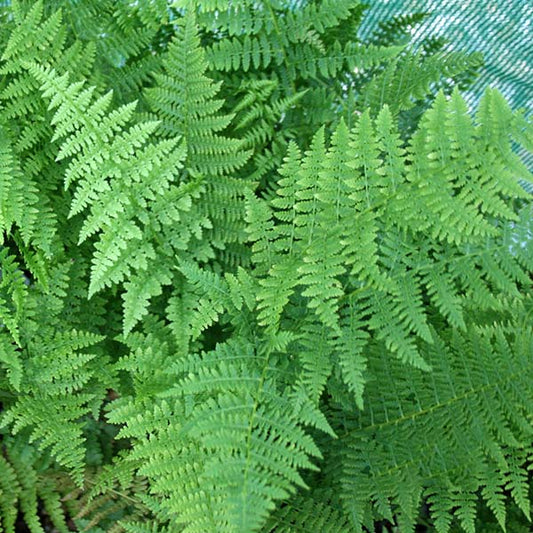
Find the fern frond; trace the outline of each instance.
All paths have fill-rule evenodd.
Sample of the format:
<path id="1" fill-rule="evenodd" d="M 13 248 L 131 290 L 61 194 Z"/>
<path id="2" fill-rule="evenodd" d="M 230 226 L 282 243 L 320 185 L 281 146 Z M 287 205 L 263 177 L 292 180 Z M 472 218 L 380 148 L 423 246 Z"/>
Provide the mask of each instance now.
<path id="1" fill-rule="evenodd" d="M 1 271 L 0 284 L 0 317 L 4 326 L 6 327 L 16 344 L 20 347 L 21 343 L 19 329 L 21 320 L 24 314 L 27 290 L 26 281 L 15 258 L 9 254 L 7 247 L 0 249 L 0 267 Z"/>
<path id="2" fill-rule="evenodd" d="M 167 273 L 164 267 L 159 269 L 155 268 L 152 272 L 143 271 L 134 275 L 124 284 L 125 292 L 123 296 L 124 304 L 124 321 L 123 330 L 125 334 L 128 334 L 139 320 L 147 313 L 147 308 L 150 300 L 154 297 L 162 294 L 162 287 L 171 283 L 171 276 Z"/>
<path id="3" fill-rule="evenodd" d="M 34 54 L 38 53 L 49 48 L 48 53 L 52 52 L 49 57 L 53 57 L 53 52 L 57 52 L 63 48 L 65 36 L 63 31 L 61 32 L 62 15 L 60 11 L 56 11 L 53 15 L 48 18 L 44 19 L 44 4 L 41 0 L 34 3 L 30 10 L 26 14 L 21 11 L 15 10 L 16 15 L 15 17 L 16 29 L 12 32 L 1 57 L 2 61 L 8 61 L 12 64 L 21 58 L 25 60 L 29 59 L 28 54 Z M 31 39 L 27 38 L 31 35 Z"/>
<path id="4" fill-rule="evenodd" d="M 523 410 L 516 411 L 515 388 L 530 379 L 530 365 L 526 362 L 528 349 L 519 341 L 507 339 L 499 326 L 487 331 L 470 327 L 463 336 L 455 332 L 445 341 L 435 338 L 433 346 L 428 346 L 423 353 L 434 371 L 428 375 L 416 370 L 408 377 L 400 378 L 395 362 L 370 358 L 369 371 L 381 374 L 375 383 L 389 382 L 393 385 L 387 392 L 367 382 L 365 397 L 366 410 L 354 419 L 344 437 L 351 451 L 346 454 L 346 472 L 351 472 L 344 486 L 346 502 L 354 490 L 366 493 L 366 502 L 387 499 L 402 508 L 401 498 L 408 496 L 410 490 L 417 490 L 431 477 L 432 494 L 439 490 L 439 501 L 444 502 L 447 496 L 445 487 L 449 484 L 464 487 L 452 499 L 445 512 L 437 507 L 433 510 L 438 528 L 446 532 L 450 519 L 445 517 L 454 509 L 460 522 L 472 531 L 475 514 L 475 491 L 480 488 L 489 468 L 492 476 L 497 476 L 497 487 L 515 486 L 514 498 L 525 508 L 523 471 L 509 484 L 507 475 L 514 469 L 512 455 L 530 441 L 533 430 L 525 406 L 532 398 L 527 399 Z M 388 486 L 395 486 L 398 493 L 386 491 L 378 493 Z M 411 488 L 405 484 L 406 477 L 416 484 Z M 488 495 L 496 489 L 492 480 L 492 489 L 482 492 Z M 372 352 L 376 356 L 381 350 L 376 345 Z M 461 367 L 462 372 L 456 373 L 451 369 Z M 531 337 L 529 331 L 523 333 L 525 339 Z M 431 436 L 434 432 L 441 435 L 438 439 Z M 501 468 L 508 474 L 496 473 Z M 444 439 L 442 429 L 447 427 Z M 368 441 L 365 435 L 374 435 Z M 425 456 L 423 464 L 418 459 Z"/>
<path id="5" fill-rule="evenodd" d="M 0 174 L 0 196 L 1 200 L 0 215 L 0 227 L 2 232 L 10 232 L 15 223 L 20 229 L 24 240 L 27 244 L 37 231 L 37 217 L 39 213 L 37 206 L 38 202 L 37 190 L 31 181 L 26 179 L 20 168 L 11 148 L 7 133 L 3 127 L 1 131 Z"/>
<path id="6" fill-rule="evenodd" d="M 86 62 L 79 73 L 85 72 L 86 67 L 92 63 L 90 50 L 78 44 L 66 47 L 66 32 L 59 10 L 48 17 L 44 16 L 43 3 L 38 2 L 29 9 L 19 7 L 11 28 L 11 36 L 3 55 L 0 70 L 5 79 L 0 95 L 3 107 L 0 113 L 3 126 L 3 138 L 12 158 L 13 173 L 16 177 L 6 197 L 13 202 L 12 222 L 21 227 L 23 240 L 26 245 L 30 244 L 41 250 L 49 260 L 58 249 L 58 220 L 62 211 L 55 191 L 58 180 L 57 164 L 54 160 L 57 154 L 55 147 L 50 143 L 52 132 L 46 107 L 39 93 L 39 82 L 25 70 L 24 66 L 29 62 L 54 63 L 61 72 L 77 61 Z"/>
<path id="7" fill-rule="evenodd" d="M 227 282 L 217 274 L 201 269 L 196 264 L 183 262 L 180 266 L 180 270 L 185 276 L 191 286 L 191 291 L 196 295 L 194 308 L 190 310 L 190 314 L 189 323 L 191 338 L 196 339 L 201 332 L 216 322 L 220 315 L 229 309 L 233 307 L 233 302 Z"/>
<path id="8" fill-rule="evenodd" d="M 31 383 L 31 394 L 19 397 L 17 401 L 6 410 L 2 418 L 2 426 L 12 425 L 12 432 L 16 433 L 26 428 L 31 428 L 30 443 L 37 440 L 40 450 L 49 448 L 58 463 L 68 468 L 77 482 L 81 483 L 84 466 L 84 454 L 81 418 L 89 411 L 93 396 L 79 391 L 93 375 L 84 368 L 95 355 L 77 353 L 78 349 L 94 344 L 100 339 L 92 335 L 74 332 L 68 335 L 58 335 L 51 343 L 47 350 L 42 346 L 43 353 L 30 359 L 25 370 L 26 383 Z"/>
<path id="9" fill-rule="evenodd" d="M 375 116 L 384 105 L 388 105 L 396 116 L 398 112 L 411 109 L 417 101 L 422 100 L 431 94 L 432 84 L 438 82 L 442 76 L 452 77 L 481 65 L 481 55 L 476 53 L 469 54 L 461 52 L 446 52 L 423 57 L 419 54 L 409 53 L 400 55 L 390 62 L 381 73 L 374 77 L 364 88 L 359 97 L 362 105 L 369 108 Z"/>
<path id="10" fill-rule="evenodd" d="M 196 355 L 172 369 L 179 375 L 183 372 L 175 391 L 165 396 L 174 398 L 173 403 L 163 402 L 139 421 L 128 421 L 123 434 L 140 437 L 161 417 L 169 419 L 168 432 L 159 432 L 152 439 L 139 441 L 135 456 L 149 460 L 140 472 L 157 479 L 152 490 L 166 494 L 171 491 L 175 493 L 170 510 L 179 522 L 189 523 L 188 530 L 199 531 L 209 523 L 218 530 L 251 531 L 256 529 L 266 516 L 274 501 L 291 493 L 295 484 L 303 486 L 303 481 L 297 470 L 301 468 L 314 468 L 308 457 L 321 455 L 310 439 L 296 424 L 291 404 L 276 391 L 275 376 L 270 376 L 268 359 L 257 353 L 249 343 L 230 342 L 218 346 L 214 352 L 204 354 L 200 366 Z M 194 498 L 186 497 L 187 491 L 200 481 L 218 487 L 212 496 L 198 493 Z M 179 477 L 175 477 L 177 464 L 169 470 L 172 448 L 174 456 L 184 466 Z M 171 435 L 174 443 L 170 449 L 165 443 Z M 181 462 L 187 456 L 194 460 L 186 467 L 187 462 Z M 188 417 L 180 423 L 182 415 L 184 406 Z M 263 482 L 268 471 L 269 483 Z"/>
<path id="11" fill-rule="evenodd" d="M 528 275 L 517 260 L 504 251 L 503 237 L 509 244 L 509 222 L 516 219 L 515 206 L 498 183 L 486 191 L 486 184 L 469 154 L 475 143 L 483 143 L 467 116 L 464 101 L 455 93 L 448 102 L 441 92 L 432 108 L 425 113 L 407 151 L 403 150 L 388 107 L 384 108 L 374 121 L 368 112 L 362 114 L 351 131 L 341 122 L 333 134 L 330 147 L 326 151 L 322 129 L 318 132 L 310 150 L 303 159 L 294 145 L 290 144 L 276 195 L 269 202 L 273 209 L 252 197 L 248 205 L 249 237 L 252 242 L 261 288 L 258 295 L 261 324 L 277 327 L 287 310 L 289 299 L 301 288 L 301 296 L 309 298 L 307 306 L 315 310 L 324 324 L 338 332 L 338 302 L 348 285 L 369 313 L 367 327 L 403 360 L 422 368 L 429 368 L 421 357 L 413 334 L 426 342 L 432 342 L 424 300 L 428 295 L 442 314 L 455 326 L 464 327 L 463 308 L 465 301 L 462 291 L 487 309 L 498 305 L 491 292 L 495 288 L 502 293 L 518 295 L 519 285 L 528 284 Z M 512 130 L 512 113 L 507 109 L 507 144 Z M 500 216 L 505 230 L 494 223 L 494 216 Z M 455 244 L 453 250 L 442 251 L 446 242 Z M 425 237 L 431 227 L 439 230 Z"/>
<path id="12" fill-rule="evenodd" d="M 154 145 L 147 142 L 157 125 L 151 121 L 132 126 L 125 132 L 124 127 L 131 119 L 135 104 L 123 106 L 103 117 L 110 104 L 110 93 L 93 100 L 91 88 L 85 90 L 80 83 L 69 84 L 68 76 L 59 76 L 52 70 L 30 65 L 29 69 L 42 83 L 43 96 L 51 98 L 51 107 L 57 108 L 53 120 L 56 127 L 55 138 L 61 138 L 74 131 L 60 148 L 59 159 L 71 158 L 64 178 L 67 186 L 74 182 L 77 184 L 70 210 L 70 217 L 89 207 L 91 211 L 80 231 L 80 243 L 95 233 L 101 233 L 95 245 L 89 296 L 103 288 L 130 278 L 127 293 L 127 312 L 131 314 L 130 299 L 136 289 L 132 284 L 136 280 L 142 283 L 143 276 L 131 279 L 135 272 L 141 273 L 147 271 L 148 261 L 156 257 L 154 247 L 143 230 L 150 235 L 156 225 L 168 226 L 179 218 L 179 210 L 189 210 L 188 195 L 172 184 L 185 157 L 185 150 L 176 148 L 177 139 L 163 140 Z M 130 330 L 143 313 L 126 319 L 125 330 Z M 170 201 L 177 201 L 178 211 L 169 212 Z M 155 286 L 143 299 L 156 295 L 159 289 Z M 139 206 L 145 210 L 145 215 L 135 215 Z M 153 209 L 147 209 L 147 201 L 153 201 Z M 161 281 L 166 284 L 170 281 L 167 274 Z"/>
<path id="13" fill-rule="evenodd" d="M 15 533 L 15 523 L 18 515 L 17 508 L 18 492 L 20 489 L 16 476 L 16 472 L 5 458 L 1 455 L 0 460 L 0 507 L 1 511 L 0 528 L 7 533 Z"/>
<path id="14" fill-rule="evenodd" d="M 241 150 L 240 140 L 227 138 L 219 133 L 230 123 L 231 117 L 219 113 L 224 101 L 214 97 L 219 92 L 220 84 L 215 84 L 205 75 L 207 67 L 197 30 L 194 16 L 189 12 L 178 25 L 176 35 L 170 46 L 163 62 L 164 73 L 155 75 L 156 86 L 146 91 L 146 98 L 155 114 L 161 121 L 160 127 L 166 136 L 183 136 L 189 149 L 187 166 L 193 174 L 223 174 L 241 167 L 248 158 L 247 153 Z"/>
<path id="15" fill-rule="evenodd" d="M 23 456 L 20 443 L 16 443 L 12 448 L 11 452 L 7 458 L 2 457 L 0 461 L 2 470 L 7 474 L 6 480 L 14 481 L 8 490 L 7 495 L 13 505 L 9 512 L 2 516 L 0 523 L 7 531 L 15 532 L 15 523 L 19 508 L 22 513 L 26 523 L 32 530 L 40 533 L 44 533 L 44 529 L 38 516 L 38 492 L 37 494 L 38 480 L 37 473 L 33 464 L 35 460 L 35 455 L 31 450 L 25 450 L 28 456 L 27 459 Z M 5 490 L 5 486 L 1 487 Z"/>
<path id="16" fill-rule="evenodd" d="M 351 298 L 341 311 L 341 334 L 335 342 L 335 351 L 333 355 L 335 361 L 336 369 L 342 374 L 342 381 L 353 396 L 359 409 L 363 409 L 364 398 L 363 394 L 367 376 L 367 354 L 365 349 L 370 336 L 366 328 L 367 324 L 366 315 L 367 309 L 362 305 L 363 301 Z"/>
<path id="17" fill-rule="evenodd" d="M 187 155 L 184 164 L 187 173 L 199 179 L 205 186 L 205 198 L 199 205 L 200 215 L 210 220 L 203 225 L 217 250 L 229 250 L 243 242 L 244 233 L 243 226 L 242 193 L 247 184 L 233 176 L 246 162 L 250 156 L 250 151 L 244 149 L 244 143 L 239 139 L 226 136 L 224 132 L 233 117 L 220 111 L 225 101 L 217 96 L 221 83 L 215 83 L 206 75 L 207 65 L 194 14 L 189 11 L 178 23 L 175 37 L 169 46 L 162 63 L 163 71 L 154 75 L 155 85 L 145 91 L 146 99 L 155 117 L 160 121 L 158 132 L 165 136 L 182 136 L 187 148 Z"/>
<path id="18" fill-rule="evenodd" d="M 332 504 L 321 500 L 315 500 L 308 498 L 294 498 L 289 504 L 284 507 L 267 521 L 264 531 L 272 533 L 276 532 L 285 533 L 303 533 L 309 531 L 321 531 L 329 533 L 343 533 L 350 530 L 350 525 L 349 521 L 343 513 Z"/>

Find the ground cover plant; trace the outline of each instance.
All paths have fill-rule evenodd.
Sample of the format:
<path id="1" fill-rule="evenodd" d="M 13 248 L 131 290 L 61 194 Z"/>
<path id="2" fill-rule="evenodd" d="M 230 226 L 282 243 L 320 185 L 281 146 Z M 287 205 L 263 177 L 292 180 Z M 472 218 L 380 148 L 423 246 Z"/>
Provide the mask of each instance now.
<path id="1" fill-rule="evenodd" d="M 524 111 L 513 111 L 497 91 L 489 88 L 472 112 L 461 95 L 483 63 L 479 54 L 453 50 L 443 39 L 427 39 L 417 49 L 409 44 L 410 31 L 425 14 L 404 15 L 385 22 L 365 41 L 356 36 L 365 8 L 356 0 L 52 1 L 0 3 L 0 229 L 0 531 L 145 533 L 435 531 L 529 531 L 533 425 L 533 299 L 533 203 L 523 185 L 533 178 L 514 150 L 533 148 L 533 128 Z"/>

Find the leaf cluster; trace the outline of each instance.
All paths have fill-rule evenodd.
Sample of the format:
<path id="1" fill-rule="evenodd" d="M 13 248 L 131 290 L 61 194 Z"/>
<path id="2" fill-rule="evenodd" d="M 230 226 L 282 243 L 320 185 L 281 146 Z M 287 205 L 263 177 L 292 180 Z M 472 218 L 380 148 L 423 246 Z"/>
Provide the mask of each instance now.
<path id="1" fill-rule="evenodd" d="M 478 53 L 450 52 L 440 40 L 429 40 L 416 50 L 409 45 L 409 28 L 424 21 L 424 14 L 396 17 L 365 40 L 356 35 L 365 10 L 358 0 L 63 1 L 11 1 L 0 8 L 0 531 L 14 533 L 22 520 L 32 533 L 48 530 L 128 533 L 295 531 L 372 532 L 378 522 L 408 533 L 427 523 L 437 532 L 482 530 L 479 523 L 514 531 L 529 527 L 533 431 L 532 356 L 533 203 L 523 184 L 533 180 L 514 148 L 533 149 L 533 127 L 523 112 L 513 111 L 497 91 L 489 88 L 473 113 L 459 92 L 482 64 Z"/>

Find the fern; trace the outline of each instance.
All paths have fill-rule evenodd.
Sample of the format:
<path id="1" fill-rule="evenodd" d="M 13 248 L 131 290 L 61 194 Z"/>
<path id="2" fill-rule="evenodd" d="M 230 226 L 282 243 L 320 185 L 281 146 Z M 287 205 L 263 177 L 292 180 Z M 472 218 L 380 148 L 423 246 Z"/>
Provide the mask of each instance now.
<path id="1" fill-rule="evenodd" d="M 199 205 L 204 207 L 198 215 L 205 217 L 206 241 L 223 250 L 228 246 L 242 241 L 243 228 L 238 227 L 243 204 L 239 200 L 243 184 L 233 177 L 235 170 L 243 166 L 251 153 L 245 150 L 241 140 L 221 134 L 230 122 L 233 116 L 220 113 L 224 100 L 215 98 L 220 88 L 220 83 L 215 84 L 206 75 L 207 65 L 193 14 L 189 11 L 182 21 L 178 22 L 177 31 L 162 63 L 164 72 L 155 75 L 156 85 L 146 90 L 146 99 L 156 118 L 161 121 L 158 131 L 165 137 L 180 136 L 187 147 L 186 170 L 192 177 L 201 176 L 205 187 L 205 195 Z M 225 206 L 222 212 L 216 207 L 220 204 Z"/>
<path id="2" fill-rule="evenodd" d="M 242 166 L 246 159 L 246 154 L 239 150 L 240 142 L 236 139 L 229 139 L 215 134 L 228 126 L 231 116 L 215 116 L 224 102 L 213 98 L 220 89 L 205 76 L 207 66 L 204 60 L 193 17 L 187 16 L 169 49 L 168 54 L 163 63 L 165 74 L 156 75 L 157 86 L 147 92 L 147 98 L 157 117 L 162 119 L 161 129 L 167 136 L 183 136 L 191 151 L 188 158 L 188 167 L 193 174 L 223 173 Z M 235 153 L 239 156 L 230 160 L 228 156 Z"/>
<path id="3" fill-rule="evenodd" d="M 123 127 L 132 117 L 133 105 L 124 105 L 105 118 L 101 118 L 110 104 L 111 92 L 90 103 L 93 89 L 83 89 L 80 84 L 69 84 L 66 76 L 59 77 L 54 71 L 29 65 L 29 70 L 43 83 L 42 90 L 45 97 L 54 94 L 50 106 L 57 109 L 52 122 L 58 126 L 54 137 L 59 138 L 74 130 L 79 134 L 63 143 L 57 157 L 60 160 L 67 158 L 71 159 L 65 174 L 65 187 L 78 183 L 70 208 L 69 218 L 90 207 L 90 214 L 81 227 L 78 244 L 97 233 L 101 235 L 95 245 L 89 289 L 89 296 L 107 286 L 123 281 L 127 275 L 134 279 L 126 284 L 124 329 L 127 333 L 144 313 L 149 299 L 161 292 L 161 285 L 170 283 L 170 272 L 161 275 L 155 283 L 146 284 L 145 279 L 148 261 L 155 259 L 155 251 L 151 242 L 144 240 L 140 225 L 147 227 L 149 233 L 180 219 L 180 211 L 188 211 L 191 199 L 186 186 L 173 185 L 185 155 L 184 150 L 175 150 L 177 139 L 162 141 L 155 145 L 147 145 L 146 141 L 158 125 L 153 121 L 130 126 L 129 130 L 122 132 Z M 153 207 L 137 220 L 134 213 L 137 206 L 142 206 L 148 199 L 153 200 Z M 149 183 L 141 181 L 142 177 L 148 178 Z M 107 150 L 102 153 L 102 147 L 107 145 Z M 87 142 L 87 135 L 94 141 Z"/>
<path id="4" fill-rule="evenodd" d="M 437 340 L 427 355 L 433 369 L 431 380 L 416 372 L 403 380 L 398 378 L 397 363 L 390 361 L 377 363 L 376 370 L 387 373 L 373 378 L 378 382 L 393 379 L 394 386 L 386 396 L 382 390 L 369 388 L 365 400 L 367 414 L 356 418 L 345 428 L 345 445 L 337 443 L 340 461 L 344 462 L 345 480 L 342 491 L 361 527 L 366 505 L 372 505 L 377 517 L 391 518 L 397 512 L 399 523 L 407 524 L 404 514 L 412 516 L 419 502 L 409 500 L 409 495 L 422 496 L 424 479 L 432 479 L 429 501 L 445 502 L 450 487 L 460 487 L 444 511 L 437 502 L 430 510 L 434 515 L 437 530 L 446 531 L 451 519 L 446 517 L 454 509 L 465 530 L 473 531 L 474 506 L 477 499 L 474 493 L 483 483 L 488 483 L 482 493 L 499 518 L 503 520 L 501 501 L 497 503 L 496 494 L 507 487 L 527 515 L 529 506 L 524 498 L 524 481 L 509 481 L 515 464 L 524 460 L 523 449 L 530 441 L 531 431 L 525 404 L 522 412 L 515 410 L 516 403 L 512 399 L 530 378 L 526 359 L 514 366 L 509 357 L 528 358 L 520 339 L 514 347 L 505 338 L 504 328 L 497 326 L 489 328 L 471 329 L 464 335 L 453 334 L 448 350 L 442 339 Z M 458 381 L 448 381 L 455 364 L 463 370 L 457 376 Z M 378 343 L 373 354 L 384 353 Z M 503 370 L 502 358 L 506 360 L 509 371 Z M 447 370 L 438 371 L 436 365 L 444 365 Z M 511 369 L 519 369 L 520 378 Z M 441 429 L 446 427 L 445 438 Z M 459 503 L 457 497 L 466 498 Z"/>
<path id="5" fill-rule="evenodd" d="M 489 88 L 473 112 L 458 91 L 471 83 L 482 62 L 479 54 L 450 50 L 444 38 L 430 38 L 414 49 L 409 32 L 426 14 L 403 15 L 382 23 L 374 35 L 359 37 L 365 9 L 358 1 L 323 0 L 77 2 L 17 0 L 0 5 L 0 527 L 8 533 L 19 529 L 124 533 L 299 531 L 363 532 L 389 528 L 408 533 L 427 527 L 443 533 L 459 531 L 529 530 L 532 450 L 532 203 L 526 184 L 533 180 L 520 155 L 533 149 L 532 124 L 524 111 L 513 111 L 497 91 Z"/>
<path id="6" fill-rule="evenodd" d="M 436 83 L 443 75 L 452 77 L 481 65 L 481 58 L 479 54 L 467 54 L 459 52 L 438 52 L 428 57 L 423 57 L 419 54 L 409 53 L 399 56 L 369 82 L 361 93 L 360 97 L 364 106 L 369 108 L 375 113 L 379 111 L 383 105 L 389 105 L 394 113 L 411 109 L 417 101 L 423 100 L 430 93 L 432 83 Z"/>
<path id="7" fill-rule="evenodd" d="M 121 435 L 138 438 L 155 422 L 157 427 L 162 417 L 169 420 L 169 430 L 174 437 L 174 449 L 196 460 L 189 467 L 184 462 L 179 477 L 175 477 L 168 463 L 169 453 L 161 444 L 171 435 L 157 432 L 153 438 L 138 446 L 135 456 L 147 464 L 138 471 L 159 478 L 153 488 L 157 493 L 173 495 L 169 502 L 169 511 L 177 515 L 177 521 L 193 521 L 194 529 L 199 531 L 203 528 L 253 530 L 265 519 L 273 501 L 289 495 L 294 484 L 304 485 L 297 468 L 312 467 L 308 456 L 321 454 L 310 438 L 299 428 L 290 403 L 276 394 L 276 381 L 269 376 L 268 357 L 254 353 L 252 345 L 230 343 L 202 356 L 202 364 L 185 362 L 184 371 L 191 363 L 198 374 L 180 379 L 173 391 L 169 391 L 171 403 L 166 399 L 142 420 L 128 422 Z M 216 488 L 214 495 L 200 494 L 191 500 L 186 493 L 200 481 Z M 185 410 L 191 410 L 187 422 L 181 427 L 175 423 Z M 119 421 L 114 414 L 110 420 Z M 265 474 L 270 482 L 265 483 Z"/>
<path id="8" fill-rule="evenodd" d="M 83 350 L 97 343 L 104 338 L 94 333 L 65 329 L 57 329 L 64 303 L 62 299 L 67 294 L 63 291 L 68 287 L 68 278 L 65 267 L 54 273 L 48 295 L 42 291 L 24 294 L 19 340 L 20 350 L 9 344 L 9 337 L 3 336 L 4 355 L 3 360 L 8 369 L 8 379 L 16 394 L 4 403 L 4 411 L 1 422 L 4 427 L 10 426 L 13 434 L 28 429 L 30 442 L 37 441 L 40 449 L 49 449 L 54 458 L 61 464 L 70 468 L 76 481 L 80 483 L 83 476 L 84 458 L 83 416 L 96 411 L 106 390 L 95 375 L 96 364 L 104 364 L 104 360 L 97 361 L 97 353 L 88 353 Z M 3 270 L 7 265 L 5 261 L 2 265 Z M 111 374 L 107 373 L 106 378 L 110 378 Z M 47 318 L 45 312 L 50 314 Z"/>

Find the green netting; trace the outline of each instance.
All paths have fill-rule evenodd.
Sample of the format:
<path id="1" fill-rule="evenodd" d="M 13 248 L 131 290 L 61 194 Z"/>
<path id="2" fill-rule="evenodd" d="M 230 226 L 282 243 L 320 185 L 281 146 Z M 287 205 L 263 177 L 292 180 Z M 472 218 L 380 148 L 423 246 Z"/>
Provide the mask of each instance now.
<path id="1" fill-rule="evenodd" d="M 379 23 L 397 15 L 424 12 L 428 13 L 427 18 L 419 25 L 412 30 L 414 44 L 430 35 L 443 36 L 449 41 L 449 46 L 454 49 L 483 52 L 485 65 L 471 90 L 465 95 L 470 105 L 475 106 L 486 86 L 496 87 L 505 95 L 514 109 L 525 108 L 529 114 L 533 108 L 533 1 L 528 0 L 367 0 L 370 5 L 361 28 L 361 37 L 367 36 L 375 30 Z M 524 154 L 524 161 L 533 169 L 533 156 Z"/>

